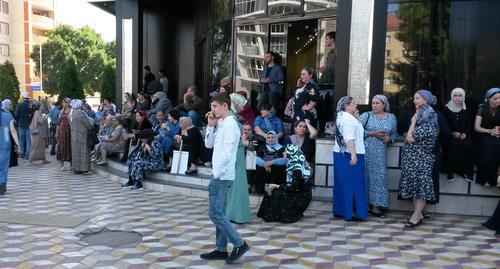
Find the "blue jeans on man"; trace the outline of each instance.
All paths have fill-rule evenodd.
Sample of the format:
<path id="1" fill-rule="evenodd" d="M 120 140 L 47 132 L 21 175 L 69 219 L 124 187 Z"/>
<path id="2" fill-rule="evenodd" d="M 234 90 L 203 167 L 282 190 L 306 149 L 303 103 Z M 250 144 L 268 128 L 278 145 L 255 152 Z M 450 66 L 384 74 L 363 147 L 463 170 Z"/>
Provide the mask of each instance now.
<path id="1" fill-rule="evenodd" d="M 20 150 L 21 152 L 20 157 L 22 158 L 29 159 L 29 157 L 31 145 L 30 131 L 29 128 L 24 128 L 20 127 L 18 128 L 19 136 Z"/>
<path id="2" fill-rule="evenodd" d="M 208 185 L 209 197 L 209 217 L 216 227 L 216 250 L 222 252 L 227 252 L 227 244 L 228 240 L 236 247 L 242 246 L 244 242 L 236 230 L 229 221 L 226 215 L 226 207 L 227 195 L 234 181 L 222 180 L 213 177 Z"/>

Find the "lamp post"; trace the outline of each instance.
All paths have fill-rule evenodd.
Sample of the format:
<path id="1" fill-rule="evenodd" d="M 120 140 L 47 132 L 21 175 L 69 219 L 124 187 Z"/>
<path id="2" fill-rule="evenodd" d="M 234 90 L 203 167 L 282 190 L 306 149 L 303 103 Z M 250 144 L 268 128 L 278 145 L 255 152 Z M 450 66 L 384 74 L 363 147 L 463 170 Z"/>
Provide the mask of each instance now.
<path id="1" fill-rule="evenodd" d="M 41 42 L 39 51 L 40 65 L 40 91 L 43 92 L 43 74 L 42 69 L 43 71 L 42 62 L 42 44 Z"/>

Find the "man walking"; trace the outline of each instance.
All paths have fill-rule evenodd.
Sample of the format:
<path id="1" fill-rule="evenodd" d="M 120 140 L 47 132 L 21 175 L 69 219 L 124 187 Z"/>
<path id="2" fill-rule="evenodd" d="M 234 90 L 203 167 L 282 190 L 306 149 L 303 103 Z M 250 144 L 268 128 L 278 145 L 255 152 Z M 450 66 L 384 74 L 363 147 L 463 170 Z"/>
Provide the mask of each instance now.
<path id="1" fill-rule="evenodd" d="M 21 149 L 20 159 L 24 159 L 28 161 L 30 152 L 31 144 L 31 140 L 29 127 L 31 120 L 33 116 L 33 112 L 31 111 L 29 98 L 29 93 L 25 92 L 22 94 L 23 102 L 17 105 L 14 116 L 18 124 L 19 136 L 19 142 Z"/>
<path id="2" fill-rule="evenodd" d="M 239 234 L 234 227 L 230 224 L 226 214 L 226 206 L 227 194 L 235 179 L 235 160 L 240 138 L 240 130 L 236 121 L 229 110 L 231 106 L 231 100 L 227 95 L 219 94 L 212 97 L 211 108 L 211 112 L 208 113 L 208 126 L 205 138 L 205 145 L 208 149 L 213 147 L 213 156 L 217 156 L 212 161 L 212 171 L 213 175 L 208 188 L 209 194 L 209 216 L 216 227 L 216 249 L 212 252 L 200 255 L 201 258 L 207 260 L 226 260 L 227 265 L 233 263 L 249 250 L 249 246 L 241 238 Z M 228 257 L 227 246 L 228 239 L 233 245 L 233 250 Z"/>

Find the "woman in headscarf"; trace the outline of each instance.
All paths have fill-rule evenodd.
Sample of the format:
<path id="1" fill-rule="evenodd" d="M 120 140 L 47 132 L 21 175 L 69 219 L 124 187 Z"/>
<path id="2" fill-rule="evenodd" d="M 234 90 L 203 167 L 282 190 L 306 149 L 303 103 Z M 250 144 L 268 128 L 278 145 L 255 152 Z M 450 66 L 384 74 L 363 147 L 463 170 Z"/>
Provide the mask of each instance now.
<path id="1" fill-rule="evenodd" d="M 65 171 L 64 162 L 68 162 L 71 164 L 72 160 L 71 149 L 71 133 L 69 121 L 69 116 L 71 108 L 70 104 L 71 100 L 70 98 L 65 98 L 63 101 L 63 108 L 59 115 L 57 123 L 56 135 L 57 145 L 56 158 L 60 163 L 60 167 L 61 171 Z"/>
<path id="2" fill-rule="evenodd" d="M 229 220 L 238 223 L 247 223 L 251 222 L 251 215 L 249 199 L 247 175 L 246 172 L 246 162 L 243 142 L 241 138 L 240 139 L 236 155 L 235 172 L 235 180 L 227 196 L 226 214 Z M 247 102 L 247 99 L 241 95 L 234 93 L 230 93 L 231 104 L 231 108 L 233 112 L 233 117 L 238 121 L 237 114 L 242 111 Z M 239 122 L 240 134 L 242 131 L 242 126 Z"/>
<path id="3" fill-rule="evenodd" d="M 312 197 L 310 176 L 311 174 L 310 167 L 306 164 L 304 155 L 298 146 L 289 143 L 283 155 L 286 162 L 286 182 L 283 184 L 269 184 L 266 188 L 266 192 L 270 194 L 263 197 L 257 216 L 268 222 L 294 223 L 302 218 L 305 210 L 307 209 Z"/>
<path id="4" fill-rule="evenodd" d="M 333 214 L 337 216 L 341 216 L 346 220 L 350 220 L 355 217 L 357 219 L 366 219 L 368 215 L 367 200 L 365 181 L 365 160 L 364 156 L 365 152 L 364 141 L 364 132 L 363 127 L 358 119 L 359 113 L 355 100 L 349 96 L 345 96 L 339 99 L 337 106 L 336 131 L 336 139 L 333 151 L 334 167 L 333 210 Z"/>
<path id="5" fill-rule="evenodd" d="M 309 119 L 299 120 L 294 123 L 294 133 L 290 135 L 285 138 L 285 145 L 291 144 L 296 145 L 300 148 L 302 152 L 305 156 L 308 163 L 313 163 L 315 150 L 315 140 L 317 137 L 318 133 L 317 129 L 312 126 Z"/>
<path id="6" fill-rule="evenodd" d="M 132 153 L 132 157 L 128 162 L 128 171 L 129 179 L 127 183 L 121 186 L 124 187 L 130 187 L 134 190 L 138 190 L 143 188 L 142 181 L 144 178 L 145 172 L 156 172 L 163 169 L 163 155 L 160 143 L 154 139 L 154 132 L 150 129 L 144 129 L 136 135 L 136 138 L 140 139 L 140 145 L 134 150 L 138 153 Z"/>
<path id="7" fill-rule="evenodd" d="M 390 113 L 390 106 L 387 97 L 379 94 L 374 96 L 371 103 L 372 111 L 366 112 L 360 116 L 361 122 L 365 131 L 365 142 L 366 182 L 368 198 L 368 202 L 370 207 L 370 213 L 376 217 L 385 218 L 382 208 L 389 208 L 389 187 L 387 169 L 387 144 L 393 141 L 397 132 L 397 123 L 395 115 Z"/>
<path id="8" fill-rule="evenodd" d="M 451 93 L 451 98 L 444 108 L 443 113 L 451 132 L 452 136 L 448 141 L 443 141 L 443 171 L 447 174 L 447 178 L 450 182 L 454 180 L 454 174 L 458 174 L 466 180 L 471 182 L 473 178 L 473 167 L 471 135 L 472 123 L 471 115 L 466 107 L 465 100 L 465 91 L 461 88 L 454 88 Z"/>
<path id="9" fill-rule="evenodd" d="M 279 144 L 278 139 L 278 134 L 273 131 L 269 131 L 266 135 L 266 144 L 261 146 L 257 149 L 255 182 L 256 191 L 259 193 L 264 194 L 265 192 L 264 188 L 265 184 L 273 183 L 276 184 L 281 184 L 285 177 L 285 170 L 286 160 L 282 156 L 284 150 L 283 146 Z"/>
<path id="10" fill-rule="evenodd" d="M 174 136 L 180 133 L 181 130 L 179 121 L 180 117 L 180 111 L 173 109 L 168 114 L 168 121 L 162 124 L 159 130 L 159 134 L 156 139 L 162 147 L 164 157 L 168 159 L 167 172 L 170 172 L 171 168 L 171 162 L 173 157 L 174 141 Z M 179 145 L 174 145 L 177 146 Z"/>
<path id="11" fill-rule="evenodd" d="M 485 102 L 479 108 L 476 117 L 474 127 L 475 131 L 479 134 L 479 157 L 477 160 L 477 167 L 476 182 L 486 187 L 491 186 L 497 186 L 498 171 L 500 164 L 500 88 L 490 88 L 485 95 Z"/>
<path id="12" fill-rule="evenodd" d="M 431 105 L 436 103 L 436 97 L 430 92 L 426 90 L 418 90 L 414 96 L 414 103 L 416 108 L 416 112 L 411 119 L 411 123 L 408 131 L 406 134 L 406 139 L 402 149 L 401 166 L 401 179 L 399 183 L 399 196 L 403 199 L 413 199 L 414 210 L 410 218 L 405 221 L 405 227 L 409 228 L 417 226 L 421 224 L 424 217 L 422 212 L 427 202 L 435 200 L 436 195 L 433 180 L 433 168 L 435 160 L 435 155 L 433 151 L 438 135 L 438 122 L 437 115 Z"/>
<path id="13" fill-rule="evenodd" d="M 97 165 L 102 165 L 107 163 L 107 155 L 118 152 L 123 152 L 127 133 L 125 129 L 121 123 L 121 117 L 117 115 L 111 117 L 110 124 L 112 128 L 108 135 L 100 136 L 99 137 L 100 142 L 97 147 L 96 152 L 96 161 L 95 159 Z"/>
<path id="14" fill-rule="evenodd" d="M 183 151 L 189 152 L 188 165 L 189 168 L 185 172 L 186 175 L 198 176 L 197 166 L 196 164 L 200 157 L 201 151 L 204 145 L 204 141 L 200 131 L 193 123 L 192 118 L 188 116 L 184 117 L 180 117 L 179 122 L 181 133 L 174 136 L 174 141 L 179 143 L 183 142 Z"/>
<path id="15" fill-rule="evenodd" d="M 48 115 L 44 113 L 43 107 L 39 101 L 33 101 L 32 104 L 33 108 L 36 109 L 34 114 L 30 125 L 31 145 L 30 157 L 27 164 L 32 165 L 34 161 L 41 160 L 43 164 L 51 163 L 46 159 L 45 152 L 45 132 L 43 131 L 47 124 Z"/>
<path id="16" fill-rule="evenodd" d="M 13 167 L 18 166 L 18 153 L 16 148 L 15 143 L 11 143 L 11 147 L 10 162 L 9 167 Z M 12 116 L 12 103 L 10 99 L 6 99 L 1 102 L 1 109 L 5 112 L 10 113 Z M 14 118 L 13 125 L 14 123 L 14 128 L 17 128 L 15 119 Z M 10 141 L 14 141 L 12 136 L 11 135 L 10 140 Z"/>
<path id="17" fill-rule="evenodd" d="M 132 131 L 127 134 L 127 140 L 124 147 L 124 153 L 120 161 L 125 164 L 129 158 L 130 145 L 132 144 L 136 145 L 137 141 L 135 135 L 141 131 L 147 129 L 151 129 L 152 125 L 147 116 L 147 112 L 143 110 L 140 110 L 135 113 L 135 118 L 134 123 L 131 130 Z"/>
<path id="18" fill-rule="evenodd" d="M 72 108 L 69 117 L 70 121 L 71 137 L 71 142 L 72 162 L 75 175 L 76 174 L 82 174 L 88 172 L 91 168 L 91 158 L 90 153 L 92 148 L 87 144 L 87 138 L 89 130 L 93 128 L 94 124 L 94 120 L 87 115 L 82 109 L 83 103 L 80 99 L 73 99 L 70 104 Z"/>
<path id="19" fill-rule="evenodd" d="M 7 189 L 8 170 L 10 165 L 11 151 L 11 145 L 14 140 L 16 147 L 16 152 L 19 153 L 19 147 L 18 134 L 14 124 L 14 120 L 12 114 L 8 111 L 4 109 L 4 104 L 2 101 L 2 109 L 0 109 L 0 195 L 4 195 Z"/>

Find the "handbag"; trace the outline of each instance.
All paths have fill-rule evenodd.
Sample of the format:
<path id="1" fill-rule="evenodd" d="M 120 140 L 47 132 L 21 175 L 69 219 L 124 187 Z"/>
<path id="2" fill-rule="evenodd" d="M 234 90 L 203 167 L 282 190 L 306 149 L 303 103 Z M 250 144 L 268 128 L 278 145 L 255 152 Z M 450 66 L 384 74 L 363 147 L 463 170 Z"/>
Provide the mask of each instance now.
<path id="1" fill-rule="evenodd" d="M 256 170 L 256 153 L 257 152 L 248 150 L 246 153 L 246 169 L 249 170 Z"/>
<path id="2" fill-rule="evenodd" d="M 182 151 L 183 143 L 181 139 L 179 150 L 174 150 L 173 153 L 172 160 L 172 164 L 170 173 L 173 174 L 179 174 L 184 175 L 188 167 L 189 152 L 185 151 Z"/>

